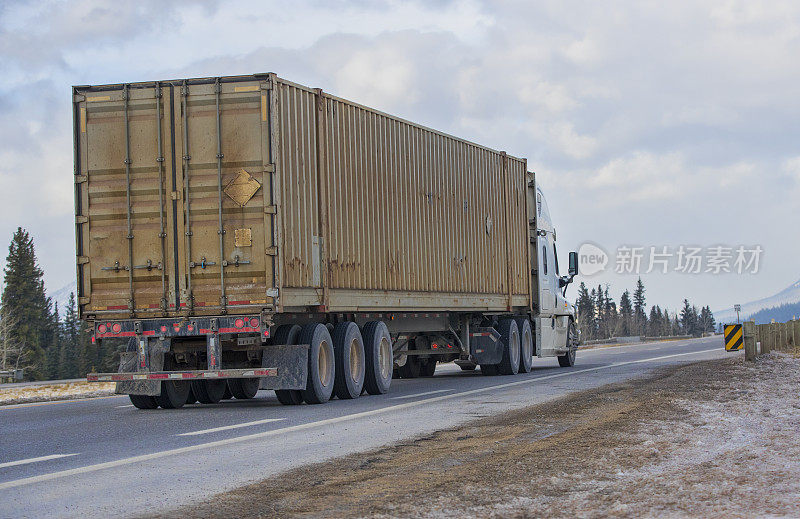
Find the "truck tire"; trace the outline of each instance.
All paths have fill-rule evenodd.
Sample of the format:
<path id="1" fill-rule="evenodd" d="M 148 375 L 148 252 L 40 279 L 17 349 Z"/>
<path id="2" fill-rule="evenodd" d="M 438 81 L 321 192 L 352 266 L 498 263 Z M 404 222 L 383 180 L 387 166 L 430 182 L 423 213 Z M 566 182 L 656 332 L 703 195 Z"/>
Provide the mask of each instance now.
<path id="1" fill-rule="evenodd" d="M 421 360 L 419 356 L 415 355 L 406 355 L 406 363 L 398 368 L 398 372 L 401 378 L 408 379 L 417 378 L 420 376 L 421 368 Z M 408 345 L 408 350 L 417 350 L 416 338 L 413 338 Z"/>
<path id="2" fill-rule="evenodd" d="M 498 375 L 498 364 L 480 364 L 480 370 L 483 375 L 490 376 L 494 376 Z"/>
<path id="3" fill-rule="evenodd" d="M 326 325 L 313 323 L 305 325 L 302 329 L 298 344 L 310 344 L 308 359 L 308 375 L 306 389 L 302 391 L 303 400 L 309 404 L 325 403 L 329 400 L 333 392 L 335 376 L 335 359 L 333 342 Z"/>
<path id="4" fill-rule="evenodd" d="M 340 322 L 334 327 L 333 340 L 335 363 L 334 394 L 340 399 L 353 399 L 360 396 L 364 387 L 365 371 L 365 351 L 364 342 L 358 325 L 353 322 Z"/>
<path id="5" fill-rule="evenodd" d="M 570 321 L 567 336 L 567 342 L 568 352 L 563 355 L 557 357 L 560 367 L 570 367 L 574 366 L 576 358 L 577 342 L 577 332 L 574 321 Z"/>
<path id="6" fill-rule="evenodd" d="M 275 332 L 271 340 L 272 344 L 298 344 L 297 340 L 300 334 L 301 328 L 299 325 L 286 324 L 278 327 Z M 303 401 L 300 390 L 275 390 L 276 395 L 279 402 L 284 405 L 300 405 Z"/>
<path id="7" fill-rule="evenodd" d="M 132 393 L 129 397 L 132 403 L 136 408 L 146 410 L 155 409 L 158 407 L 158 403 L 155 398 L 156 397 L 145 395 L 133 395 Z"/>
<path id="8" fill-rule="evenodd" d="M 227 382 L 224 378 L 219 380 L 197 380 L 191 382 L 191 389 L 199 402 L 205 404 L 215 404 L 220 402 L 224 397 L 227 387 Z"/>
<path id="9" fill-rule="evenodd" d="M 233 397 L 237 399 L 251 399 L 256 396 L 257 392 L 258 392 L 260 380 L 257 378 L 243 378 L 239 379 L 232 379 L 228 380 L 228 388 Z"/>
<path id="10" fill-rule="evenodd" d="M 161 394 L 154 398 L 163 409 L 177 409 L 183 407 L 187 401 L 188 396 L 191 388 L 190 383 L 185 381 L 179 381 L 165 380 L 161 382 Z"/>
<path id="11" fill-rule="evenodd" d="M 365 357 L 365 374 L 364 387 L 368 394 L 373 395 L 384 394 L 388 392 L 393 376 L 393 354 L 391 337 L 386 324 L 381 321 L 372 321 L 365 324 L 362 330 L 362 336 L 364 341 Z"/>
<path id="12" fill-rule="evenodd" d="M 501 319 L 498 325 L 498 332 L 500 333 L 503 344 L 503 356 L 498 368 L 499 375 L 514 375 L 518 373 L 520 362 L 520 336 L 517 324 L 514 319 Z"/>
<path id="13" fill-rule="evenodd" d="M 420 377 L 432 377 L 434 376 L 437 364 L 437 360 L 434 358 L 430 358 L 422 360 L 420 367 Z"/>
<path id="14" fill-rule="evenodd" d="M 534 348 L 533 345 L 533 336 L 530 321 L 528 318 L 518 318 L 516 320 L 520 337 L 520 354 L 519 373 L 530 373 L 532 366 L 532 360 Z"/>
<path id="15" fill-rule="evenodd" d="M 195 397 L 194 393 L 191 388 L 191 383 L 190 385 L 190 390 L 187 398 L 186 405 L 190 405 L 195 403 L 197 402 L 197 398 Z"/>
<path id="16" fill-rule="evenodd" d="M 437 358 L 429 355 L 425 355 L 421 356 L 417 356 L 416 358 L 419 364 L 419 376 L 428 378 L 433 376 L 436 370 Z M 414 340 L 415 349 L 422 350 L 431 350 L 431 342 L 429 338 L 425 336 L 419 336 Z"/>
<path id="17" fill-rule="evenodd" d="M 398 372 L 401 378 L 407 379 L 418 378 L 420 374 L 421 368 L 421 364 L 419 358 L 415 355 L 409 355 L 404 365 L 398 368 Z"/>
<path id="18" fill-rule="evenodd" d="M 233 395 L 228 385 L 227 384 L 223 395 L 222 400 L 227 400 L 233 398 Z"/>

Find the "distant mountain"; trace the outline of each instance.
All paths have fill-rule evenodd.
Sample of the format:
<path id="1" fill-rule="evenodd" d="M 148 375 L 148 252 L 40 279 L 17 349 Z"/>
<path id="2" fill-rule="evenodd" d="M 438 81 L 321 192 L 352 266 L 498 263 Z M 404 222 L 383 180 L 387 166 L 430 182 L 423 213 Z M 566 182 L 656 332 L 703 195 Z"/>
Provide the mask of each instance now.
<path id="1" fill-rule="evenodd" d="M 742 309 L 740 313 L 742 321 L 748 319 L 755 314 L 759 312 L 759 319 L 770 319 L 769 314 L 766 310 L 776 308 L 785 305 L 795 304 L 800 302 L 800 280 L 794 283 L 785 289 L 772 296 L 754 301 L 742 304 Z M 736 322 L 736 313 L 732 307 L 714 312 L 714 317 L 717 323 L 723 324 Z M 774 318 L 778 321 L 778 317 Z"/>
<path id="2" fill-rule="evenodd" d="M 751 315 L 748 319 L 753 321 L 757 324 L 764 324 L 769 323 L 774 319 L 777 323 L 787 322 L 800 316 L 800 302 L 792 304 L 786 304 L 775 307 L 764 309 Z"/>
<path id="3" fill-rule="evenodd" d="M 52 293 L 48 294 L 54 304 L 58 303 L 59 313 L 63 318 L 68 304 L 70 293 L 77 293 L 77 282 L 74 281 L 70 283 Z"/>

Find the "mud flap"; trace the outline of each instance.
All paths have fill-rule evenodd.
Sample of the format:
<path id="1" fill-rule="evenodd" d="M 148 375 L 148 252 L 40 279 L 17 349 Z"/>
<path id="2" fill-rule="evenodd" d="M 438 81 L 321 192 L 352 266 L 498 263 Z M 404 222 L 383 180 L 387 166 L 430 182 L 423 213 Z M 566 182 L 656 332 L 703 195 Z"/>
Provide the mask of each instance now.
<path id="1" fill-rule="evenodd" d="M 470 347 L 472 354 L 471 356 L 473 361 L 478 364 L 485 364 L 489 365 L 498 364 L 502 361 L 503 355 L 503 343 L 498 332 L 494 328 L 488 327 L 475 327 L 470 334 Z"/>
<path id="2" fill-rule="evenodd" d="M 116 382 L 115 394 L 127 394 L 154 396 L 160 395 L 161 391 L 161 381 L 157 380 L 141 380 L 137 381 L 128 381 Z M 169 348 L 169 342 L 161 340 L 147 340 L 148 349 L 147 354 L 147 366 L 140 371 L 159 371 L 163 370 L 164 358 L 164 354 Z M 134 337 L 129 344 L 128 351 L 121 354 L 120 363 L 118 372 L 122 373 L 139 372 L 139 355 L 137 347 L 137 341 Z"/>
<path id="3" fill-rule="evenodd" d="M 306 389 L 308 366 L 308 353 L 309 345 L 271 345 L 264 350 L 262 361 L 262 368 L 277 368 L 277 376 L 261 378 L 259 389 Z"/>

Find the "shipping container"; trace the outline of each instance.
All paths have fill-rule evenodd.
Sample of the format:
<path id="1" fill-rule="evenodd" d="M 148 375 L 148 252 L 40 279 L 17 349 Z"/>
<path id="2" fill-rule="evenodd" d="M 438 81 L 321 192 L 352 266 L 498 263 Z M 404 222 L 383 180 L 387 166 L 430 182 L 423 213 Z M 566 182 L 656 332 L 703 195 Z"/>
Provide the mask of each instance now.
<path id="1" fill-rule="evenodd" d="M 474 362 L 462 320 L 485 321 L 492 315 L 525 316 L 532 324 L 543 293 L 559 292 L 560 286 L 541 286 L 535 272 L 549 251 L 538 244 L 548 233 L 537 226 L 535 180 L 524 160 L 268 74 L 73 87 L 78 298 L 80 316 L 94 324 L 98 340 L 109 336 L 177 338 L 214 334 L 259 333 L 257 348 L 273 337 L 279 324 L 316 322 L 330 325 L 349 320 L 363 326 L 371 315 L 388 316 L 396 364 L 405 364 L 414 342 L 428 332 L 445 333 L 460 353 L 448 356 Z M 223 335 L 201 361 L 216 369 L 229 336 Z M 435 313 L 431 328 L 411 323 L 421 313 Z"/>

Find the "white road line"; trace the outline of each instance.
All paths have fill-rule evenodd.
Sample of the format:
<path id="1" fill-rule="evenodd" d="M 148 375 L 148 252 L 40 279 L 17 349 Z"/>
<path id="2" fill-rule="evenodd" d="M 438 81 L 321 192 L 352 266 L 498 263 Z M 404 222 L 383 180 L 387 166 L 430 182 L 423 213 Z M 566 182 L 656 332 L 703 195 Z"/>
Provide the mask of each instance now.
<path id="1" fill-rule="evenodd" d="M 712 349 L 688 352 L 626 362 L 620 362 L 602 366 L 576 370 L 565 370 L 564 372 L 540 377 L 528 378 L 517 381 L 409 402 L 381 408 L 268 431 L 157 452 L 46 474 L 0 483 L 0 490 L 53 480 L 60 478 L 159 459 L 164 457 L 197 451 L 208 450 L 230 445 L 279 435 L 348 421 L 360 418 L 393 412 L 434 402 L 442 401 L 541 381 L 608 369 L 639 363 L 650 362 L 688 355 L 693 355 L 721 351 L 718 347 Z"/>
<path id="2" fill-rule="evenodd" d="M 58 454 L 45 456 L 34 458 L 13 461 L 11 462 L 0 463 L 0 469 L 15 466 L 56 459 L 74 456 L 78 455 L 78 453 L 74 453 L 72 454 Z"/>
<path id="3" fill-rule="evenodd" d="M 407 399 L 417 397 L 446 392 L 451 392 L 456 390 L 452 389 L 441 389 L 443 390 L 438 390 L 408 395 L 393 397 L 390 398 L 390 400 L 396 400 Z"/>
<path id="4" fill-rule="evenodd" d="M 268 423 L 285 420 L 284 418 L 273 418 L 269 419 L 266 419 L 248 422 L 225 426 L 190 432 L 178 434 L 177 436 L 192 436 L 206 434 L 233 429 L 250 426 Z"/>
<path id="5" fill-rule="evenodd" d="M 117 406 L 115 407 L 119 409 L 126 408 L 130 408 L 135 406 L 133 404 L 130 404 L 126 405 Z"/>

